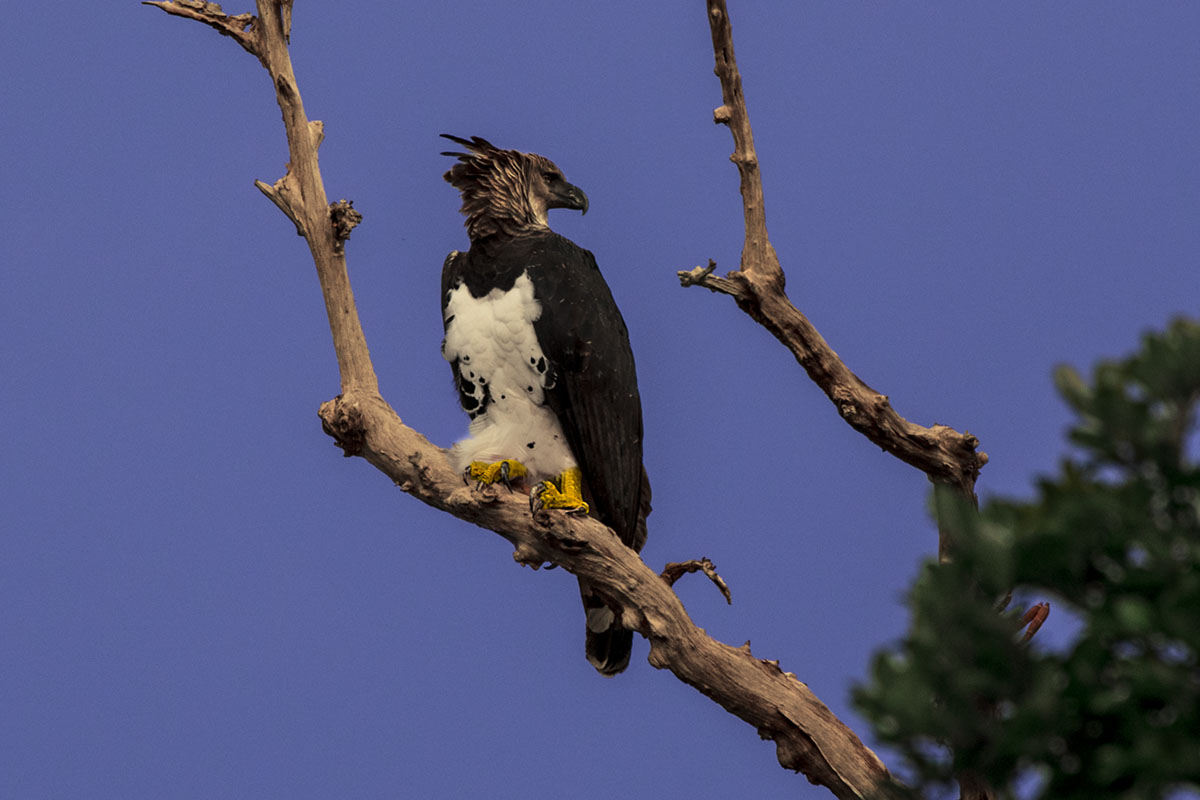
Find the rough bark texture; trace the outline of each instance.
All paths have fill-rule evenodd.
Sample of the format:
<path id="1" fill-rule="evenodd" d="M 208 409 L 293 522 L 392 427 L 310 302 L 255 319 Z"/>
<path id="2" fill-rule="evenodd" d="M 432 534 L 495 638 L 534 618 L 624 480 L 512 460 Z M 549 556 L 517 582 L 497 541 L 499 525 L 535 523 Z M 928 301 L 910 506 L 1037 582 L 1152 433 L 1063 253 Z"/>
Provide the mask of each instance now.
<path id="1" fill-rule="evenodd" d="M 582 578 L 624 609 L 623 623 L 645 636 L 651 644 L 650 664 L 674 674 L 756 728 L 762 737 L 775 740 L 779 761 L 784 767 L 803 772 L 812 782 L 828 787 L 838 797 L 868 797 L 873 790 L 889 796 L 892 781 L 881 760 L 793 674 L 783 672 L 776 661 L 759 660 L 747 646 L 737 648 L 715 641 L 693 623 L 673 590 L 609 529 L 594 520 L 546 511 L 531 518 L 526 500 L 494 486 L 481 490 L 463 484 L 461 477 L 449 467 L 443 451 L 403 424 L 377 394 L 355 393 L 326 402 L 319 412 L 328 431 L 347 448 L 347 455 L 361 455 L 390 477 L 405 491 L 427 503 L 497 533 L 514 545 L 516 562 L 535 567 L 551 562 Z"/>
<path id="2" fill-rule="evenodd" d="M 879 758 L 796 677 L 779 669 L 778 662 L 755 659 L 747 645 L 737 649 L 714 640 L 692 622 L 668 582 L 649 568 L 607 528 L 594 520 L 545 511 L 532 516 L 525 500 L 509 493 L 467 486 L 450 467 L 444 451 L 404 424 L 380 394 L 348 279 L 343 249 L 351 227 L 361 219 L 345 202 L 329 207 L 315 156 L 323 135 L 322 123 L 306 119 L 287 50 L 291 1 L 257 0 L 257 15 L 226 15 L 216 4 L 191 0 L 147 2 L 173 15 L 197 20 L 230 37 L 259 59 L 270 75 L 283 116 L 290 157 L 287 173 L 272 185 L 255 183 L 293 222 L 309 243 L 325 300 L 341 378 L 341 394 L 320 407 L 321 424 L 349 456 L 363 456 L 408 493 L 426 503 L 501 535 L 514 545 L 516 562 L 536 568 L 550 562 L 580 577 L 623 608 L 623 622 L 649 639 L 651 665 L 669 671 L 754 727 L 762 737 L 775 740 L 779 762 L 841 798 L 898 797 L 898 788 Z M 771 251 L 763 229 L 760 245 Z"/>

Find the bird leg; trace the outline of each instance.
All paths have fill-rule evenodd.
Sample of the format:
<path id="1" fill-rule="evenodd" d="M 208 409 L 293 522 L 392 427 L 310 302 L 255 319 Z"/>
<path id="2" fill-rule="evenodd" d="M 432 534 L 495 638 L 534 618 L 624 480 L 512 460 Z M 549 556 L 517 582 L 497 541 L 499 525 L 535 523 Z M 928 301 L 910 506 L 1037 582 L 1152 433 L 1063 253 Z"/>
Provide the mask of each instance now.
<path id="1" fill-rule="evenodd" d="M 500 461 L 492 463 L 472 461 L 464 473 L 464 479 L 474 480 L 481 485 L 491 485 L 497 483 L 502 483 L 512 492 L 512 481 L 521 479 L 527 475 L 527 469 L 521 462 L 511 459 L 505 459 Z"/>
<path id="2" fill-rule="evenodd" d="M 534 486 L 530 494 L 531 513 L 535 513 L 542 509 L 559 509 L 572 513 L 588 514 L 589 506 L 582 498 L 582 474 L 579 467 L 572 467 L 561 474 L 556 481 L 544 480 Z"/>

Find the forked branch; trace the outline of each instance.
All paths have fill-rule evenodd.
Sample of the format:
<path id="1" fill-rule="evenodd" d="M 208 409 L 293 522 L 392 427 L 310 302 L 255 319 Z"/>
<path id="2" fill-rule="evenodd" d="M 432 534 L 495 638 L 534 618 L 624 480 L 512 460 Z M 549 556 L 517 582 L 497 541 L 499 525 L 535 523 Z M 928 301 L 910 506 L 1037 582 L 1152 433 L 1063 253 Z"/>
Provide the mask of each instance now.
<path id="1" fill-rule="evenodd" d="M 698 285 L 732 296 L 739 307 L 779 339 L 835 405 L 844 420 L 878 446 L 924 472 L 938 487 L 948 487 L 959 502 L 977 503 L 974 487 L 980 470 L 987 462 L 987 454 L 978 451 L 978 438 L 943 425 L 924 427 L 904 419 L 891 407 L 888 397 L 874 390 L 849 369 L 811 323 L 788 299 L 785 289 L 785 277 L 767 233 L 761 177 L 739 73 L 737 69 L 730 22 L 725 0 L 706 0 L 715 60 L 715 72 L 721 83 L 723 104 L 714 111 L 714 122 L 729 126 L 735 144 L 732 159 L 739 171 L 745 222 L 745 237 L 739 269 L 720 279 L 714 275 L 715 263 L 678 273 L 682 286 Z M 939 559 L 949 559 L 956 535 L 953 524 L 954 514 L 939 514 Z M 991 800 L 990 788 L 967 773 L 959 777 L 963 800 Z M 1026 614 L 1027 636 L 1032 636 L 1050 611 L 1048 605 L 1039 605 Z"/>
<path id="2" fill-rule="evenodd" d="M 974 501 L 974 485 L 981 468 L 987 463 L 987 454 L 977 451 L 978 438 L 937 423 L 927 428 L 904 419 L 892 407 L 888 397 L 874 390 L 850 370 L 802 312 L 794 306 L 785 293 L 785 276 L 767 233 L 761 177 L 752 132 L 734 52 L 731 26 L 725 0 L 706 0 L 715 60 L 715 72 L 721 83 L 723 104 L 714 111 L 714 122 L 729 126 L 735 145 L 731 159 L 738 167 L 745 222 L 745 237 L 739 269 L 721 278 L 712 274 L 716 264 L 677 273 L 683 286 L 698 285 L 732 296 L 740 308 L 779 339 L 834 404 L 842 418 L 876 445 L 927 474 L 932 481 L 953 487 L 961 495 Z M 949 532 L 942 529 L 938 550 L 944 554 L 949 546 Z"/>
<path id="3" fill-rule="evenodd" d="M 271 78 L 284 123 L 290 157 L 285 174 L 272 185 L 257 180 L 255 184 L 296 226 L 298 234 L 306 239 L 317 268 L 339 368 L 342 391 L 378 392 L 378 384 L 357 312 L 338 233 L 325 192 L 316 153 L 324 137 L 322 122 L 307 119 L 287 47 L 291 1 L 257 0 L 257 14 L 226 15 L 218 4 L 199 0 L 160 0 L 144 4 L 156 6 L 169 14 L 201 22 L 234 39 L 246 51 L 256 56 Z"/>
<path id="4" fill-rule="evenodd" d="M 531 517 L 526 501 L 512 494 L 482 491 L 466 485 L 450 467 L 444 451 L 402 422 L 380 394 L 350 287 L 343 248 L 351 229 L 362 219 L 347 203 L 328 204 L 315 154 L 324 134 L 320 123 L 306 118 L 287 49 L 291 0 L 257 0 L 258 15 L 227 16 L 216 4 L 189 0 L 149 2 L 170 14 L 199 21 L 232 38 L 258 58 L 270 75 L 283 116 L 290 159 L 286 174 L 272 185 L 257 181 L 258 188 L 289 217 L 309 244 L 320 280 L 340 372 L 342 394 L 320 406 L 322 425 L 348 456 L 362 456 L 408 493 L 430 505 L 501 535 L 513 544 L 515 561 L 535 568 L 549 562 L 577 575 L 622 608 L 623 622 L 650 641 L 650 664 L 667 669 L 775 741 L 779 763 L 826 787 L 838 798 L 891 797 L 898 791 L 886 769 L 872 751 L 795 676 L 781 671 L 777 662 L 758 660 L 746 647 L 734 648 L 714 640 L 693 623 L 667 581 L 650 569 L 606 527 L 592 519 L 545 511 Z"/>

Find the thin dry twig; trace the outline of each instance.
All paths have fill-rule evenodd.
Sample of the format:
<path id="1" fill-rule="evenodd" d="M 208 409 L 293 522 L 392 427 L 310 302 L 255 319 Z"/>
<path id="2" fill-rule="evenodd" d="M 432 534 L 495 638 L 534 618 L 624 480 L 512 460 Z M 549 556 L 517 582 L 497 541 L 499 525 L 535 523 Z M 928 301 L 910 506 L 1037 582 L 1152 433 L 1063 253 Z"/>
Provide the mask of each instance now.
<path id="1" fill-rule="evenodd" d="M 709 558 L 705 557 L 698 560 L 689 560 L 682 562 L 673 562 L 666 564 L 660 576 L 671 587 L 685 574 L 701 571 L 715 584 L 726 600 L 728 604 L 732 604 L 731 593 L 727 584 L 716 571 L 715 566 Z"/>
<path id="2" fill-rule="evenodd" d="M 219 4 L 199 0 L 146 0 L 143 4 L 157 7 L 170 14 L 191 19 L 210 26 L 223 35 L 231 37 L 251 54 L 258 55 L 253 27 L 257 20 L 252 14 L 226 15 Z"/>

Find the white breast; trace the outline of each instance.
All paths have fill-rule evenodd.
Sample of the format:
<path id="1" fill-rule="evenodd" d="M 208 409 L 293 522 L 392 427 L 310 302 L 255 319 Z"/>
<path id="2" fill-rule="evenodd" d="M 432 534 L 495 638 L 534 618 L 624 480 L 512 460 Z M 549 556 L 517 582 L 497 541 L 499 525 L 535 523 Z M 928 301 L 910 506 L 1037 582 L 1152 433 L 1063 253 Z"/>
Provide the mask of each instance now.
<path id="1" fill-rule="evenodd" d="M 448 322 L 442 354 L 448 362 L 458 361 L 464 389 L 486 409 L 472 420 L 469 437 L 456 443 L 450 453 L 456 468 L 462 470 L 472 461 L 494 462 L 509 457 L 525 464 L 534 480 L 554 477 L 575 464 L 557 418 L 545 405 L 545 390 L 551 386 L 547 364 L 532 325 L 542 313 L 527 273 L 523 273 L 506 293 L 495 288 L 484 297 L 474 297 L 464 284 L 451 290 L 444 314 Z"/>

